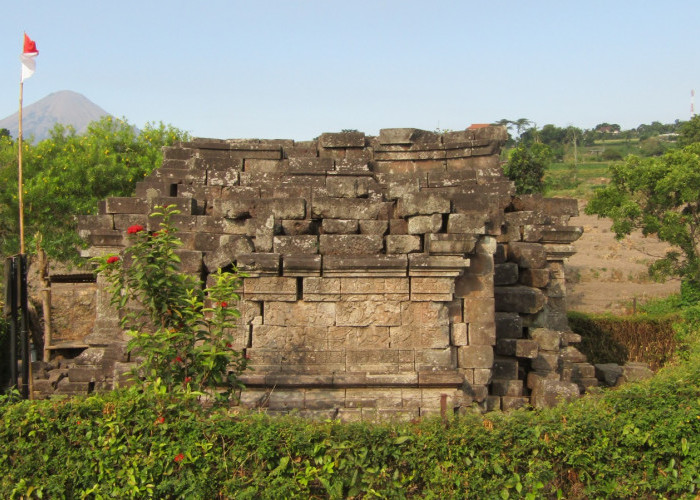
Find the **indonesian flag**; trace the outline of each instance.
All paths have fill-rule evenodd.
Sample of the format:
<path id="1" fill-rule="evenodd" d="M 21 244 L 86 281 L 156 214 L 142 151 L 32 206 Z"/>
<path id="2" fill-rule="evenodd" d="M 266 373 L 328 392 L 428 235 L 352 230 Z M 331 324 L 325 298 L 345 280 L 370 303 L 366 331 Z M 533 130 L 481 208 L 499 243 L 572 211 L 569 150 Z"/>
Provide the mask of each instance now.
<path id="1" fill-rule="evenodd" d="M 28 37 L 25 32 L 24 37 L 24 43 L 23 52 L 20 57 L 22 65 L 21 78 L 21 82 L 30 77 L 34 74 L 36 67 L 36 63 L 35 58 L 39 53 L 35 42 Z"/>

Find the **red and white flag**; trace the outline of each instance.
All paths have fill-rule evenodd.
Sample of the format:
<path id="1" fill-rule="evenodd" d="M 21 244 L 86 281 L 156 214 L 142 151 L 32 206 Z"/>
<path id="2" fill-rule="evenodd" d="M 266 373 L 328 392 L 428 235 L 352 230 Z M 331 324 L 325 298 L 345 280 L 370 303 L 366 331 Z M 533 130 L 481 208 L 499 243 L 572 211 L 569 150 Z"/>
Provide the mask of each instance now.
<path id="1" fill-rule="evenodd" d="M 20 57 L 22 65 L 21 78 L 21 82 L 33 75 L 36 68 L 36 63 L 35 58 L 39 53 L 35 42 L 28 37 L 25 32 L 24 37 L 24 43 L 23 52 Z"/>

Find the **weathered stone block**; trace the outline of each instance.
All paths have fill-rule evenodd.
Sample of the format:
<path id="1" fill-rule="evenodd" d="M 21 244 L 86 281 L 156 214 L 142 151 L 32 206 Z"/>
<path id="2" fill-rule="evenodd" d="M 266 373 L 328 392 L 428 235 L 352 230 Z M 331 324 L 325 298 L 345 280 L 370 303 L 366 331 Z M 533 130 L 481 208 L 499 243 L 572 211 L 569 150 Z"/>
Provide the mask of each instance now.
<path id="1" fill-rule="evenodd" d="M 378 254 L 372 255 L 358 256 L 332 255 L 323 256 L 323 275 L 330 277 L 364 277 L 368 275 L 374 276 L 397 277 L 406 275 L 408 262 L 406 255 L 384 255 Z"/>
<path id="2" fill-rule="evenodd" d="M 238 219 L 251 217 L 251 213 L 254 211 L 255 203 L 255 199 L 245 198 L 238 198 L 236 199 L 229 199 L 213 200 L 213 204 L 212 215 L 216 217 L 224 217 L 232 219 Z"/>
<path id="3" fill-rule="evenodd" d="M 538 343 L 540 349 L 546 351 L 557 351 L 560 349 L 561 343 L 562 332 L 555 330 L 544 328 L 531 328 L 529 331 L 529 337 Z"/>
<path id="4" fill-rule="evenodd" d="M 416 348 L 419 349 L 443 349 L 449 347 L 450 343 L 449 335 L 450 331 L 449 326 L 445 325 L 434 327 L 431 325 L 420 328 L 412 326 L 392 326 L 390 329 L 390 344 L 391 348 L 408 349 Z"/>
<path id="5" fill-rule="evenodd" d="M 388 220 L 360 220 L 359 223 L 360 233 L 364 234 L 379 235 L 383 235 L 387 233 L 389 226 Z"/>
<path id="6" fill-rule="evenodd" d="M 277 219 L 304 219 L 306 216 L 306 200 L 302 198 L 274 198 L 272 199 L 264 199 L 256 200 L 255 205 L 254 215 L 258 217 L 266 217 L 271 214 Z"/>
<path id="7" fill-rule="evenodd" d="M 438 302 L 401 302 L 401 325 L 406 326 L 410 326 L 414 328 L 420 328 L 426 325 L 433 327 L 438 326 L 445 326 L 449 325 L 448 309 L 445 303 Z"/>
<path id="8" fill-rule="evenodd" d="M 442 227 L 442 214 L 434 214 L 432 215 L 423 215 L 413 216 L 408 218 L 408 226 L 407 230 L 409 234 L 415 234 L 436 233 L 440 231 Z"/>
<path id="9" fill-rule="evenodd" d="M 533 370 L 545 372 L 549 371 L 554 372 L 558 370 L 559 366 L 559 355 L 554 353 L 549 353 L 540 351 L 537 357 L 532 360 L 531 366 Z"/>
<path id="10" fill-rule="evenodd" d="M 329 196 L 341 198 L 353 198 L 357 196 L 357 189 L 358 185 L 356 177 L 344 176 L 330 176 L 326 178 L 326 186 Z"/>
<path id="11" fill-rule="evenodd" d="M 422 249 L 421 237 L 416 235 L 394 234 L 390 234 L 385 237 L 386 249 L 387 254 L 404 254 L 416 252 L 420 252 Z"/>
<path id="12" fill-rule="evenodd" d="M 285 277 L 261 277 L 257 278 L 245 278 L 243 288 L 244 298 L 248 300 L 269 300 L 296 301 L 297 297 L 297 279 Z"/>
<path id="13" fill-rule="evenodd" d="M 522 380 L 506 379 L 492 379 L 491 384 L 491 393 L 500 396 L 504 396 L 519 397 L 523 395 L 524 384 Z"/>
<path id="14" fill-rule="evenodd" d="M 320 276 L 321 273 L 322 259 L 321 255 L 307 254 L 294 254 L 292 255 L 284 255 L 282 262 L 282 271 L 285 276 L 296 276 L 300 277 L 307 276 Z"/>
<path id="15" fill-rule="evenodd" d="M 573 346 L 562 347 L 561 354 L 561 359 L 566 362 L 575 363 L 582 363 L 587 362 L 586 356 Z"/>
<path id="16" fill-rule="evenodd" d="M 544 307 L 546 299 L 544 295 L 539 289 L 522 286 L 514 286 L 512 287 L 494 287 L 494 293 L 496 310 L 500 312 L 515 312 L 532 314 L 538 312 Z"/>
<path id="17" fill-rule="evenodd" d="M 595 374 L 598 380 L 610 387 L 613 387 L 617 385 L 618 381 L 622 375 L 622 368 L 619 364 L 612 363 L 595 364 Z"/>
<path id="18" fill-rule="evenodd" d="M 204 258 L 204 263 L 208 270 L 213 271 L 219 268 L 223 268 L 229 265 L 237 259 L 238 255 L 251 253 L 254 249 L 252 242 L 248 237 L 242 236 L 232 236 L 214 252 L 207 254 Z"/>
<path id="19" fill-rule="evenodd" d="M 125 197 L 111 197 L 106 199 L 104 209 L 104 214 L 147 214 L 149 209 L 149 205 L 147 201 L 139 198 Z"/>
<path id="20" fill-rule="evenodd" d="M 519 314 L 515 313 L 507 313 L 499 312 L 495 314 L 495 323 L 496 335 L 498 339 L 503 338 L 523 338 L 523 331 L 522 320 Z"/>
<path id="21" fill-rule="evenodd" d="M 460 368 L 491 368 L 494 363 L 494 357 L 493 348 L 490 346 L 473 346 L 462 346 L 458 348 L 458 364 Z"/>
<path id="22" fill-rule="evenodd" d="M 326 327 L 335 325 L 336 304 L 331 302 L 308 302 L 298 301 L 293 303 L 283 302 L 267 301 L 265 305 L 263 319 L 263 324 L 267 325 L 284 326 L 321 326 Z"/>
<path id="23" fill-rule="evenodd" d="M 494 286 L 502 286 L 513 285 L 517 283 L 519 275 L 518 270 L 518 264 L 511 262 L 507 262 L 509 263 L 495 264 L 494 269 Z"/>
<path id="24" fill-rule="evenodd" d="M 541 408 L 552 407 L 562 402 L 571 400 L 577 398 L 580 394 L 579 387 L 574 383 L 554 380 L 542 379 L 533 387 L 530 400 L 532 405 L 536 408 Z"/>
<path id="25" fill-rule="evenodd" d="M 239 183 L 239 170 L 243 168 L 242 160 L 235 160 L 230 167 L 218 167 L 212 166 L 211 168 L 207 169 L 206 178 L 207 185 L 214 186 L 231 186 Z"/>
<path id="26" fill-rule="evenodd" d="M 267 275 L 278 275 L 280 267 L 280 254 L 276 253 L 247 253 L 237 255 L 237 263 L 238 269 L 252 277 Z"/>
<path id="27" fill-rule="evenodd" d="M 410 276 L 449 276 L 456 277 L 463 273 L 470 263 L 469 259 L 464 258 L 460 256 L 433 256 L 425 254 L 408 254 L 409 270 Z"/>
<path id="28" fill-rule="evenodd" d="M 513 356 L 523 358 L 533 358 L 537 357 L 539 349 L 537 342 L 527 339 L 498 339 L 496 345 L 496 353 L 500 355 L 509 356 Z"/>
<path id="29" fill-rule="evenodd" d="M 379 144 L 384 145 L 410 145 L 414 143 L 437 142 L 438 136 L 433 132 L 412 128 L 389 128 L 387 129 L 381 129 L 378 139 Z"/>
<path id="30" fill-rule="evenodd" d="M 389 219 L 389 231 L 391 235 L 404 235 L 408 234 L 408 224 L 407 220 L 403 219 Z"/>
<path id="31" fill-rule="evenodd" d="M 318 253 L 319 247 L 319 241 L 317 236 L 313 235 L 295 235 L 291 236 L 273 236 L 273 252 L 280 254 L 314 254 Z"/>
<path id="32" fill-rule="evenodd" d="M 447 230 L 448 233 L 484 234 L 486 233 L 486 223 L 488 219 L 488 213 L 454 213 L 448 215 Z"/>
<path id="33" fill-rule="evenodd" d="M 546 267 L 547 257 L 544 247 L 542 245 L 535 243 L 513 242 L 509 244 L 508 256 L 509 260 L 518 264 L 520 268 L 535 269 L 542 269 Z"/>
<path id="34" fill-rule="evenodd" d="M 523 285 L 531 287 L 542 288 L 546 287 L 550 282 L 550 274 L 549 269 L 523 269 L 520 274 L 519 281 Z"/>
<path id="35" fill-rule="evenodd" d="M 396 326 L 401 325 L 401 303 L 397 302 L 356 301 L 352 302 L 338 302 L 336 310 L 335 322 L 337 326 L 367 326 L 371 325 L 380 326 Z"/>
<path id="36" fill-rule="evenodd" d="M 453 323 L 451 331 L 451 345 L 458 346 L 463 346 L 468 345 L 468 328 L 466 323 Z"/>
<path id="37" fill-rule="evenodd" d="M 453 348 L 447 347 L 431 348 L 427 348 L 416 350 L 415 356 L 416 370 L 435 370 L 449 368 L 456 368 L 456 362 Z"/>
<path id="38" fill-rule="evenodd" d="M 376 219 L 378 215 L 387 209 L 386 204 L 367 199 L 350 199 L 328 198 L 314 198 L 312 203 L 311 212 L 311 217 L 318 219 Z"/>
<path id="39" fill-rule="evenodd" d="M 342 132 L 340 133 L 323 133 L 319 138 L 319 146 L 323 148 L 363 148 L 365 145 L 365 134 L 361 132 Z"/>
<path id="40" fill-rule="evenodd" d="M 510 358 L 498 357 L 494 357 L 492 374 L 494 379 L 505 379 L 516 380 L 518 377 L 519 363 L 516 359 Z"/>
<path id="41" fill-rule="evenodd" d="M 477 237 L 473 235 L 461 234 L 425 234 L 426 244 L 426 248 L 429 253 L 434 254 L 438 254 L 456 255 L 472 253 L 476 245 Z M 474 268 L 474 262 L 471 267 Z"/>
<path id="42" fill-rule="evenodd" d="M 396 213 L 397 217 L 408 217 L 416 215 L 446 214 L 450 212 L 450 208 L 451 204 L 449 199 L 439 194 L 427 193 L 411 193 L 399 198 L 397 206 Z"/>
<path id="43" fill-rule="evenodd" d="M 301 235 L 314 234 L 316 231 L 317 222 L 312 220 L 281 220 L 281 224 L 284 235 Z"/>
<path id="44" fill-rule="evenodd" d="M 488 323 L 494 321 L 494 302 L 493 298 L 487 297 L 468 297 L 463 299 L 464 307 L 464 320 L 468 323 Z"/>
<path id="45" fill-rule="evenodd" d="M 495 345 L 496 341 L 495 324 L 493 319 L 490 319 L 482 321 L 474 321 L 468 322 L 469 328 L 469 345 Z"/>
<path id="46" fill-rule="evenodd" d="M 319 236 L 320 249 L 320 253 L 326 255 L 351 255 L 374 254 L 380 253 L 383 248 L 383 237 L 379 235 L 366 235 L 348 234 L 334 235 L 324 234 Z"/>
<path id="47" fill-rule="evenodd" d="M 447 302 L 452 300 L 454 291 L 454 278 L 432 278 L 412 277 L 410 281 L 411 285 L 410 294 L 411 292 L 411 300 L 420 301 L 424 300 L 437 301 L 443 301 Z"/>
<path id="48" fill-rule="evenodd" d="M 357 219 L 325 219 L 322 221 L 321 228 L 322 232 L 326 234 L 354 234 L 358 232 L 359 224 Z"/>

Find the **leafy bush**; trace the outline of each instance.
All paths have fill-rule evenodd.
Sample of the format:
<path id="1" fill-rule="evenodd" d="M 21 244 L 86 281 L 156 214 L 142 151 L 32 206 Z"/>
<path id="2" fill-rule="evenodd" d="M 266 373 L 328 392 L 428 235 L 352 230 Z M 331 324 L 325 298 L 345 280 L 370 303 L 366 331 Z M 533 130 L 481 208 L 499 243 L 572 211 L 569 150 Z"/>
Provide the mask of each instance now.
<path id="1" fill-rule="evenodd" d="M 543 178 L 547 167 L 552 161 L 553 155 L 550 147 L 544 144 L 536 142 L 530 145 L 521 144 L 516 147 L 510 152 L 508 162 L 504 168 L 505 175 L 515 183 L 517 193 L 522 194 L 541 193 L 544 188 Z"/>
<path id="2" fill-rule="evenodd" d="M 403 423 L 364 423 L 314 422 L 294 417 L 274 418 L 223 407 L 206 410 L 189 400 L 174 399 L 155 385 L 146 391 L 131 389 L 69 400 L 0 402 L 0 489 L 9 498 L 29 497 L 210 498 L 544 498 L 694 498 L 700 488 L 700 362 L 696 353 L 689 361 L 661 371 L 653 380 L 591 395 L 554 409 L 500 413 L 459 415 L 444 422 L 435 418 Z"/>
<path id="3" fill-rule="evenodd" d="M 84 245 L 76 230 L 76 215 L 96 213 L 98 202 L 109 196 L 127 196 L 133 193 L 136 182 L 142 179 L 162 163 L 162 147 L 187 138 L 187 134 L 171 126 L 147 124 L 140 132 L 126 121 L 106 117 L 92 123 L 84 134 L 78 135 L 74 129 L 56 125 L 49 138 L 34 145 L 28 142 L 23 142 L 23 162 L 26 247 L 34 249 L 33 239 L 37 233 L 41 233 L 43 246 L 50 257 L 77 261 L 76 246 Z M 0 135 L 0 183 L 4 188 L 0 193 L 0 252 L 5 255 L 18 252 L 19 244 L 18 215 L 18 170 L 17 165 L 18 143 Z"/>
<path id="4" fill-rule="evenodd" d="M 616 149 L 606 148 L 603 152 L 601 156 L 604 161 L 615 161 L 623 159 L 623 155 L 620 151 Z"/>
<path id="5" fill-rule="evenodd" d="M 570 326 L 574 332 L 582 336 L 580 349 L 592 364 L 611 363 L 624 364 L 629 361 L 649 363 L 653 369 L 657 369 L 672 360 L 678 345 L 674 325 L 680 318 L 677 312 L 653 316 L 646 314 L 619 317 L 610 315 L 595 315 L 571 311 L 568 316 Z"/>
<path id="6" fill-rule="evenodd" d="M 176 235 L 176 229 L 170 221 L 172 216 L 179 213 L 173 206 L 156 208 L 151 216 L 161 219 L 159 231 L 150 234 L 140 224 L 129 227 L 127 232 L 132 244 L 123 251 L 122 257 L 112 255 L 96 258 L 99 272 L 105 276 L 112 297 L 111 303 L 121 311 L 123 325 L 130 328 L 129 333 L 133 338 L 129 344 L 129 351 L 142 359 L 138 374 L 146 384 L 162 383 L 167 392 L 187 390 L 201 391 L 218 400 L 229 400 L 241 386 L 237 376 L 247 367 L 243 352 L 233 348 L 235 320 L 240 314 L 233 305 L 239 298 L 235 291 L 240 286 L 240 276 L 235 272 L 216 272 L 211 286 L 204 288 L 197 278 L 179 271 L 179 258 L 175 251 L 182 243 Z"/>

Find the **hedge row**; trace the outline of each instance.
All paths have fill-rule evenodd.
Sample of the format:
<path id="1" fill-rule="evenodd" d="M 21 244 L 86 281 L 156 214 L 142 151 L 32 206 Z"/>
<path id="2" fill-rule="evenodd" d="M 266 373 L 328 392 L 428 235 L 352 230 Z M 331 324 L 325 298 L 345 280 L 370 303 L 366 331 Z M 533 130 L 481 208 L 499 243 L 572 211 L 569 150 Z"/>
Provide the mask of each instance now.
<path id="1" fill-rule="evenodd" d="M 624 364 L 629 361 L 648 363 L 655 371 L 672 359 L 677 348 L 678 340 L 674 326 L 679 320 L 679 314 L 650 315 L 642 314 L 627 316 L 597 315 L 574 312 L 569 312 L 568 317 L 571 329 L 582 336 L 582 341 L 579 347 L 591 363 L 613 363 Z"/>
<path id="2" fill-rule="evenodd" d="M 551 410 L 459 415 L 445 421 L 434 419 L 402 423 L 366 423 L 312 422 L 299 418 L 271 418 L 259 413 L 244 414 L 230 408 L 203 409 L 194 401 L 173 400 L 162 394 L 129 390 L 76 399 L 12 402 L 7 397 L 0 402 L 0 490 L 9 498 L 130 498 L 493 498 L 596 498 L 695 497 L 700 487 L 700 358 L 696 354 L 680 365 L 662 370 L 651 381 L 589 396 Z"/>

